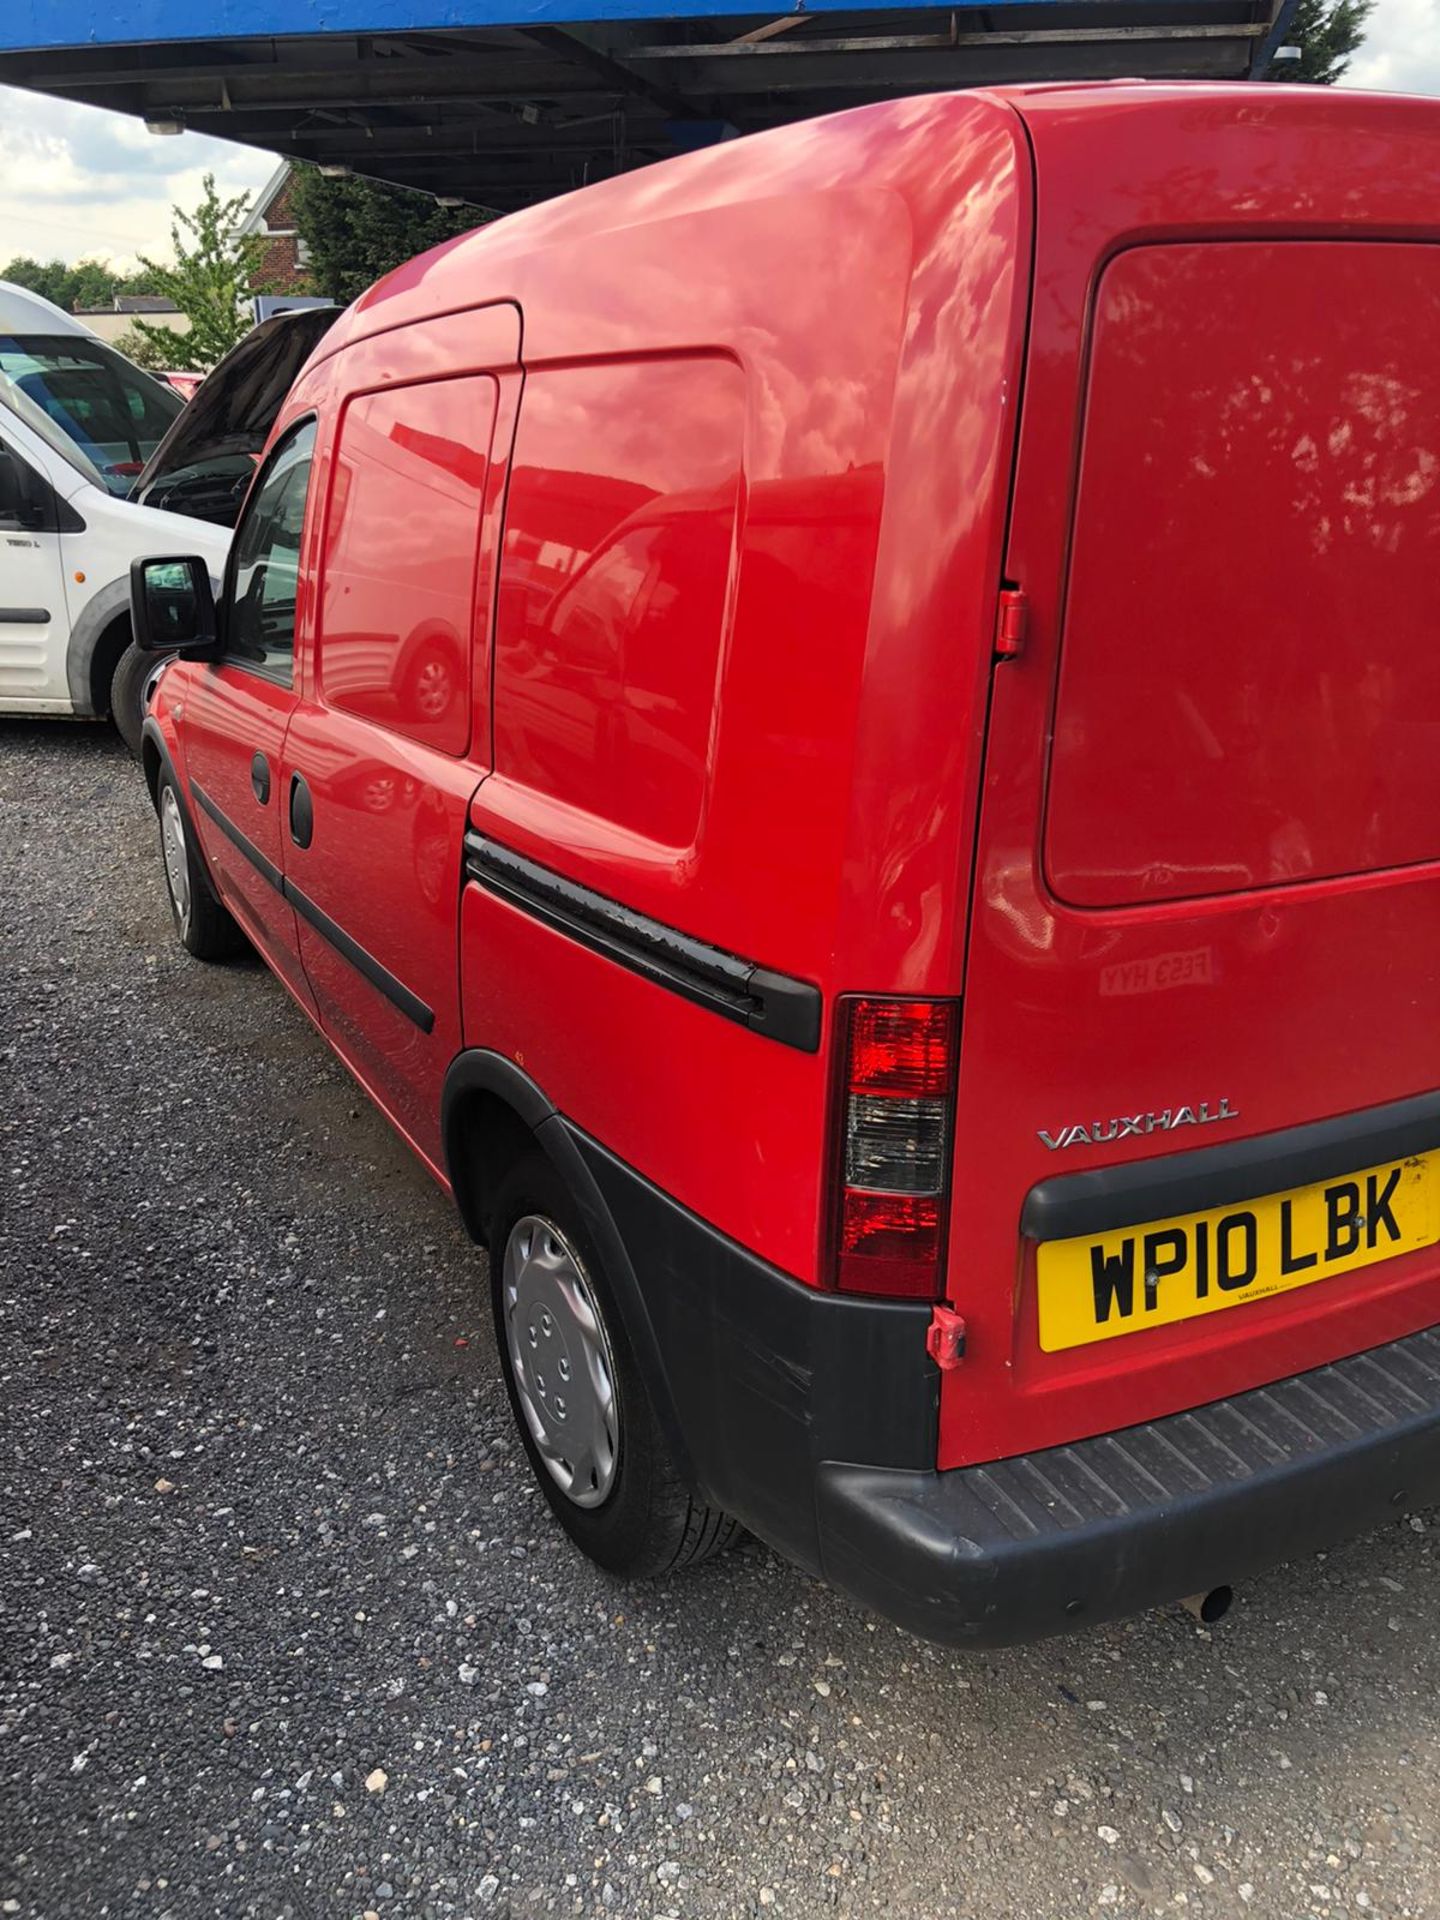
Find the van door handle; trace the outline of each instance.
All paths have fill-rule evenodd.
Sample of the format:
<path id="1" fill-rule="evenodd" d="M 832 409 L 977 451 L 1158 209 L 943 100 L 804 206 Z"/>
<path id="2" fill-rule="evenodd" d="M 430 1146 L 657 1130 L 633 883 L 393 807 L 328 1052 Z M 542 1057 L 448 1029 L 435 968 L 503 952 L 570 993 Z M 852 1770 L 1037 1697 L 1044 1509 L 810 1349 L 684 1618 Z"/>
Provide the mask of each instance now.
<path id="1" fill-rule="evenodd" d="M 289 794 L 289 822 L 292 841 L 302 849 L 308 848 L 313 838 L 313 804 L 310 790 L 303 776 L 298 772 L 292 772 Z"/>
<path id="2" fill-rule="evenodd" d="M 271 788 L 271 779 L 269 762 L 264 754 L 257 751 L 252 758 L 250 773 L 252 789 L 257 803 L 263 806 L 269 803 Z"/>

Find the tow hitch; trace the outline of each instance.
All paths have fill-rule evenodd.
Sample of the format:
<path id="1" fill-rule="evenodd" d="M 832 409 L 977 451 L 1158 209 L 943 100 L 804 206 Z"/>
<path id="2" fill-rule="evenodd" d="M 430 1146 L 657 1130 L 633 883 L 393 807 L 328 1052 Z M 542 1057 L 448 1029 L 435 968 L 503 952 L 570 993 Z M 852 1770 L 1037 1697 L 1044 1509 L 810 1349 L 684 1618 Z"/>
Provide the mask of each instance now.
<path id="1" fill-rule="evenodd" d="M 966 1324 L 962 1316 L 946 1305 L 938 1304 L 933 1308 L 931 1323 L 926 1334 L 926 1351 L 941 1371 L 949 1371 L 957 1367 L 964 1355 L 966 1343 Z"/>

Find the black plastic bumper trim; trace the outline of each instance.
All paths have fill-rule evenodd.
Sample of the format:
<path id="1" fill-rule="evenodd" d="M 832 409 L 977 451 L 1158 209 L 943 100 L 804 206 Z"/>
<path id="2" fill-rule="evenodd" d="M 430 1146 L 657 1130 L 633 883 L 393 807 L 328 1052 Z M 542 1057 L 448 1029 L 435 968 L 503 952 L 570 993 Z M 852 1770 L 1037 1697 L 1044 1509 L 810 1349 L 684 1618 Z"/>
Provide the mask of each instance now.
<path id="1" fill-rule="evenodd" d="M 647 979 L 752 1030 L 803 1051 L 814 1052 L 819 1048 L 822 1000 L 819 988 L 709 945 L 577 883 L 472 831 L 466 835 L 466 878 L 547 925 Z"/>
<path id="2" fill-rule="evenodd" d="M 1300 1375 L 1113 1433 L 976 1466 L 937 1471 L 939 1373 L 924 1351 L 930 1307 L 825 1293 L 782 1274 L 687 1210 L 561 1115 L 550 1112 L 536 1138 L 558 1129 L 583 1162 L 594 1205 L 618 1240 L 656 1369 L 655 1388 L 680 1425 L 696 1486 L 773 1546 L 866 1606 L 922 1637 L 977 1649 L 1016 1643 L 1162 1605 L 1332 1545 L 1440 1497 L 1440 1328 L 1421 1332 Z"/>
<path id="3" fill-rule="evenodd" d="M 1429 1330 L 1280 1382 L 1127 1430 L 983 1466 L 920 1475 L 828 1462 L 820 1471 L 817 1494 L 822 1571 L 838 1588 L 914 1632 L 948 1644 L 984 1648 L 1011 1644 L 1163 1605 L 1334 1545 L 1440 1496 L 1440 1331 Z"/>
<path id="4" fill-rule="evenodd" d="M 382 995 L 424 1033 L 433 1031 L 435 1012 L 288 878 L 240 829 L 194 779 L 189 785 L 194 801 L 254 869 L 329 944 Z"/>
<path id="5" fill-rule="evenodd" d="M 676 1412 L 697 1483 L 705 1495 L 790 1557 L 818 1572 L 820 1555 L 815 1529 L 815 1486 L 819 1464 L 828 1458 L 862 1459 L 885 1469 L 933 1469 L 937 1449 L 940 1375 L 924 1346 L 932 1311 L 928 1302 L 868 1298 L 816 1289 L 778 1270 L 695 1215 L 569 1121 L 555 1114 L 545 1126 L 562 1129 L 580 1157 L 626 1255 L 659 1368 L 659 1393 Z"/>
<path id="6" fill-rule="evenodd" d="M 1182 1153 L 1054 1177 L 1035 1186 L 1026 1197 L 1021 1216 L 1022 1232 L 1031 1239 L 1045 1241 L 1105 1232 L 1246 1201 L 1356 1172 L 1366 1167 L 1440 1147 L 1440 1091 L 1314 1123 Z"/>

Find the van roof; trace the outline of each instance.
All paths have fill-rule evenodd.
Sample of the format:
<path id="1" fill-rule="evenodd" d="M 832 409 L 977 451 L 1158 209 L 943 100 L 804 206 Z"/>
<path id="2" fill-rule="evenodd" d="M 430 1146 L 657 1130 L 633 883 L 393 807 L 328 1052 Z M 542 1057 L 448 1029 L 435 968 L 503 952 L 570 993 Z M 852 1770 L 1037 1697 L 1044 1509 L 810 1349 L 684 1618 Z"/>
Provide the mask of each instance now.
<path id="1" fill-rule="evenodd" d="M 1440 106 L 1434 100 L 1299 86 L 1123 80 L 1085 83 L 1051 83 L 931 95 L 874 104 L 729 141 L 620 175 L 496 220 L 405 263 L 360 296 L 323 342 L 316 357 L 323 358 L 361 337 L 516 294 L 514 269 L 549 249 L 750 199 L 845 188 L 886 188 L 908 202 L 923 195 L 936 178 L 943 150 L 958 151 L 998 119 L 1027 123 L 1033 140 L 1039 127 L 1142 117 L 1159 166 L 1179 139 L 1213 140 L 1218 129 L 1258 126 L 1297 137 L 1408 128 L 1432 138 L 1440 127 Z"/>
<path id="2" fill-rule="evenodd" d="M 48 300 L 30 290 L 6 281 L 0 281 L 0 333 L 37 334 L 76 334 L 95 339 L 93 331 L 76 318 Z"/>

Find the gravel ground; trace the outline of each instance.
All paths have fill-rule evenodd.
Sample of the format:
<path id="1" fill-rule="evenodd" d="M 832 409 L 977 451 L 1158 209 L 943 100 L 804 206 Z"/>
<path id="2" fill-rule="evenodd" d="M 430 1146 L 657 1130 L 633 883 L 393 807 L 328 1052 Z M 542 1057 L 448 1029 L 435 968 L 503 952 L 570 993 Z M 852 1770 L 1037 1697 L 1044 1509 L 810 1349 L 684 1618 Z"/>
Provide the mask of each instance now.
<path id="1" fill-rule="evenodd" d="M 0 722 L 0 1543 L 0 1912 L 25 1916 L 629 1916 L 860 1915 L 1073 1917 L 1080 1914 L 1429 1915 L 1439 1910 L 1440 1676 L 1433 1626 L 1434 1531 L 1427 1517 L 1255 1584 L 1213 1634 L 1177 1610 L 1001 1656 L 954 1656 L 878 1624 L 753 1544 L 669 1586 L 622 1590 L 577 1557 L 550 1523 L 511 1436 L 484 1304 L 481 1265 L 442 1198 L 259 965 L 207 969 L 173 941 L 142 781 L 108 732 Z"/>

